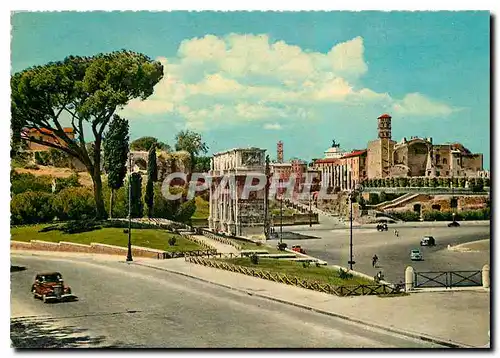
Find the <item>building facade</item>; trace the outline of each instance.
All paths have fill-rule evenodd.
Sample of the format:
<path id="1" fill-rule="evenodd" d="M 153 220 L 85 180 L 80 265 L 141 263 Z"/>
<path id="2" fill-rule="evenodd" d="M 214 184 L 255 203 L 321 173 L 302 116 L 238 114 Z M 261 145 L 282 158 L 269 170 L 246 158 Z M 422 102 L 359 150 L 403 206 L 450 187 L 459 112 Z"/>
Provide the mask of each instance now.
<path id="1" fill-rule="evenodd" d="M 208 220 L 210 229 L 232 235 L 264 234 L 265 208 L 265 189 L 250 192 L 247 199 L 243 198 L 244 185 L 248 174 L 257 173 L 265 176 L 265 150 L 258 148 L 238 148 L 214 154 L 212 160 L 209 176 L 211 180 L 210 189 L 209 216 Z"/>
<path id="2" fill-rule="evenodd" d="M 66 146 L 66 143 L 58 138 L 51 130 L 44 128 L 39 129 L 35 128 L 27 128 L 23 130 L 23 137 L 28 138 L 33 138 L 37 140 L 42 140 L 45 142 L 56 144 L 60 146 Z M 51 147 L 33 142 L 28 141 L 28 150 L 35 151 L 47 151 L 51 149 Z M 74 139 L 74 133 L 73 128 L 69 127 L 62 128 L 65 133 L 70 139 Z"/>
<path id="3" fill-rule="evenodd" d="M 477 177 L 478 173 L 483 171 L 483 155 L 478 153 L 472 153 L 460 143 L 444 144 L 434 144 L 432 138 L 411 137 L 410 139 L 404 138 L 399 142 L 392 140 L 391 115 L 384 114 L 378 118 L 378 139 L 368 142 L 367 157 L 367 178 L 371 179 L 391 177 L 418 177 L 422 176 L 437 177 Z"/>

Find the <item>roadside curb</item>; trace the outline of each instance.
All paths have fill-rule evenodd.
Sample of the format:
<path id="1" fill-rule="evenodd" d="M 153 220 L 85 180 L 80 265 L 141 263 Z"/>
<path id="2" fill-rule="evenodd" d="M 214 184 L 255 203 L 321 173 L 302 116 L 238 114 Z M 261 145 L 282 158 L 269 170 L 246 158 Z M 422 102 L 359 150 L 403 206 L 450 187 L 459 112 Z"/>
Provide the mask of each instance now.
<path id="1" fill-rule="evenodd" d="M 401 335 L 411 338 L 433 343 L 452 348 L 479 348 L 473 346 L 433 337 L 420 333 L 412 332 L 385 326 L 336 313 L 320 309 L 294 302 L 285 300 L 271 296 L 261 294 L 248 291 L 244 289 L 234 288 L 236 287 L 215 282 L 190 274 L 171 269 L 159 267 L 147 264 L 135 262 L 132 262 L 127 264 L 133 264 L 171 273 L 190 278 L 217 286 L 254 296 L 289 305 L 308 310 L 314 312 L 338 318 L 359 324 Z"/>

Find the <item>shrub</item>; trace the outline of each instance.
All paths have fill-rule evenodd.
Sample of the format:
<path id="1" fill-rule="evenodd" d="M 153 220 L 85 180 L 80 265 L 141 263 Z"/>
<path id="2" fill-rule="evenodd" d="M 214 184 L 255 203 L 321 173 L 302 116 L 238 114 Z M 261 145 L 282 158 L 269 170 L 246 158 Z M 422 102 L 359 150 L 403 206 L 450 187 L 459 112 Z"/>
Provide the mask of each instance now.
<path id="1" fill-rule="evenodd" d="M 95 204 L 93 194 L 91 189 L 83 187 L 71 187 L 61 190 L 55 197 L 53 203 L 54 209 L 58 218 L 62 220 L 77 220 L 93 218 L 95 215 Z"/>
<path id="2" fill-rule="evenodd" d="M 369 193 L 369 195 L 368 204 L 372 205 L 376 205 L 376 204 L 380 203 L 379 195 L 376 193 Z"/>
<path id="3" fill-rule="evenodd" d="M 55 215 L 52 205 L 53 195 L 48 193 L 31 191 L 27 191 L 13 196 L 11 202 L 11 222 L 16 225 L 41 223 L 51 221 Z"/>
<path id="4" fill-rule="evenodd" d="M 72 234 L 76 233 L 87 232 L 97 230 L 102 228 L 99 221 L 91 220 L 79 220 L 75 221 L 72 221 L 64 224 L 60 226 L 59 230 L 65 232 L 63 233 Z"/>
<path id="5" fill-rule="evenodd" d="M 420 217 L 419 213 L 414 211 L 388 211 L 387 213 L 396 218 L 405 221 L 419 221 Z"/>
<path id="6" fill-rule="evenodd" d="M 254 254 L 250 256 L 250 260 L 252 264 L 257 265 L 258 265 L 259 261 L 259 256 L 255 254 Z"/>
<path id="7" fill-rule="evenodd" d="M 51 164 L 50 161 L 50 156 L 49 152 L 45 151 L 36 151 L 34 157 L 35 163 L 41 165 L 46 166 Z"/>
<path id="8" fill-rule="evenodd" d="M 79 179 L 78 174 L 74 173 L 67 178 L 56 178 L 55 181 L 55 191 L 53 192 L 57 193 L 66 188 L 71 187 L 79 187 L 82 185 L 79 183 Z"/>
<path id="9" fill-rule="evenodd" d="M 170 246 L 175 246 L 177 240 L 175 236 L 171 236 L 173 237 L 169 238 L 168 242 Z"/>
<path id="10" fill-rule="evenodd" d="M 310 266 L 310 261 L 303 261 L 302 263 L 302 267 L 305 268 L 309 268 Z"/>
<path id="11" fill-rule="evenodd" d="M 28 191 L 41 192 L 52 193 L 52 177 L 48 176 L 36 176 L 30 173 L 18 173 L 12 170 L 11 175 L 11 194 L 19 194 Z"/>

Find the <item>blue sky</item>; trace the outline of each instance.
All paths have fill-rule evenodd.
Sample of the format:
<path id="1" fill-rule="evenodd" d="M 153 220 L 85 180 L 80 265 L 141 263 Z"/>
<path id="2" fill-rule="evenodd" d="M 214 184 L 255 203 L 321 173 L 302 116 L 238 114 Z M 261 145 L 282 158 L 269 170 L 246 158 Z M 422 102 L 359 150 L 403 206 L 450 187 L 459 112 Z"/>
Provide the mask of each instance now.
<path id="1" fill-rule="evenodd" d="M 124 48 L 143 53 L 164 63 L 165 75 L 152 96 L 144 102 L 133 101 L 120 112 L 130 120 L 132 138 L 149 135 L 171 143 L 178 130 L 187 128 L 201 132 L 212 153 L 234 147 L 256 146 L 268 149 L 271 158 L 275 157 L 277 140 L 283 140 L 285 158 L 298 157 L 308 160 L 321 157 L 333 138 L 346 150 L 366 148 L 367 141 L 376 138 L 377 116 L 386 112 L 393 116 L 393 140 L 414 136 L 433 137 L 434 143 L 459 141 L 474 152 L 484 152 L 484 166 L 489 169 L 490 151 L 490 34 L 489 12 L 243 12 L 235 13 L 213 12 L 96 12 L 17 13 L 12 16 L 12 73 L 31 66 L 59 60 L 69 55 L 90 55 Z"/>

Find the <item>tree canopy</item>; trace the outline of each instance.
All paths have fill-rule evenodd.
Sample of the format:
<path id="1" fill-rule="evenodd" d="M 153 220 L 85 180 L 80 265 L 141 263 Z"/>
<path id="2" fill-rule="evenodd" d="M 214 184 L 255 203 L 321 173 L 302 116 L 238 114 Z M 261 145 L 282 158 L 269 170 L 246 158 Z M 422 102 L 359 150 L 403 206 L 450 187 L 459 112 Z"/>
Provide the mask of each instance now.
<path id="1" fill-rule="evenodd" d="M 129 128 L 128 121 L 115 114 L 111 122 L 110 121 L 109 129 L 104 138 L 104 164 L 107 174 L 107 183 L 111 190 L 110 200 L 109 217 L 112 217 L 114 202 L 114 198 L 115 190 L 117 190 L 123 186 L 127 168 L 126 163 L 129 150 L 128 142 L 129 140 Z"/>
<path id="2" fill-rule="evenodd" d="M 100 174 L 100 157 L 103 134 L 116 110 L 122 108 L 131 100 L 135 98 L 145 99 L 153 93 L 154 87 L 163 77 L 163 67 L 160 62 L 154 61 L 142 54 L 130 51 L 123 50 L 115 52 L 88 57 L 70 56 L 61 61 L 51 63 L 26 69 L 11 76 L 11 107 L 13 142 L 20 140 L 29 141 L 61 150 L 78 159 L 85 165 L 94 182 L 94 193 L 98 218 L 106 216 L 102 194 L 102 184 Z M 95 150 L 89 155 L 86 145 L 87 141 L 93 141 Z M 29 131 L 24 129 L 35 129 L 44 133 L 45 137 L 35 136 Z M 70 124 L 72 128 L 71 132 L 65 131 L 64 126 Z"/>
<path id="3" fill-rule="evenodd" d="M 138 151 L 149 151 L 152 146 L 154 145 L 159 149 L 166 151 L 171 151 L 171 146 L 166 143 L 160 141 L 159 142 L 157 138 L 154 137 L 146 136 L 145 137 L 141 137 L 131 142 L 130 147 L 131 150 Z"/>
<path id="4" fill-rule="evenodd" d="M 191 171 L 194 171 L 196 166 L 196 157 L 201 153 L 205 154 L 208 152 L 208 148 L 205 142 L 203 142 L 200 134 L 189 130 L 181 131 L 176 135 L 176 140 L 175 149 L 178 151 L 184 150 L 190 153 L 191 161 Z"/>

